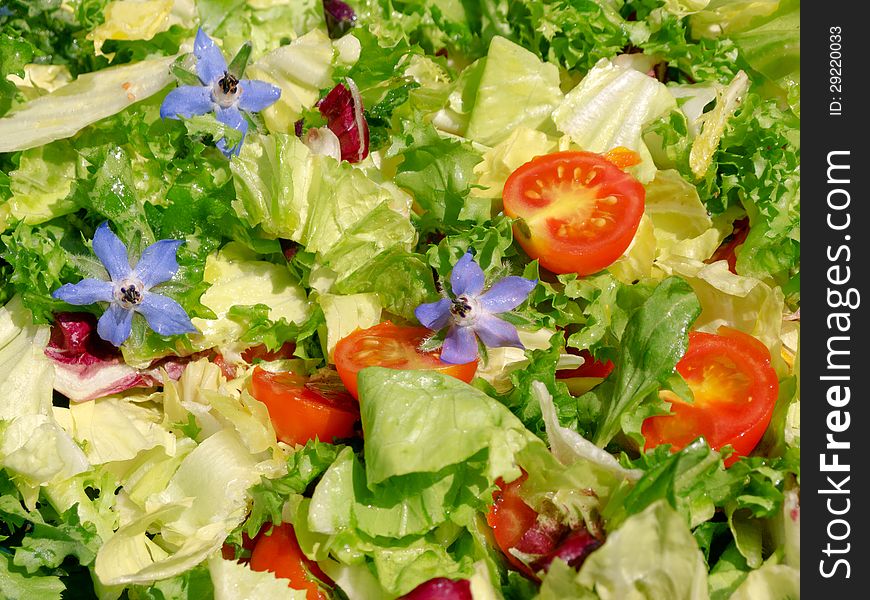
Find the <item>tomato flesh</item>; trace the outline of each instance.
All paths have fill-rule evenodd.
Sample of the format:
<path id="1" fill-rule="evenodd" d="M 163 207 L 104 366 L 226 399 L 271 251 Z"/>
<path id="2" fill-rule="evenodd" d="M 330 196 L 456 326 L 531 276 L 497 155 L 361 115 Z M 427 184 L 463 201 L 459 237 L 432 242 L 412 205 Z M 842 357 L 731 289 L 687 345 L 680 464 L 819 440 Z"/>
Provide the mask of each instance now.
<path id="1" fill-rule="evenodd" d="M 309 440 L 316 438 L 330 443 L 334 438 L 346 438 L 354 435 L 356 423 L 360 417 L 357 402 L 336 382 L 318 382 L 290 372 L 274 373 L 255 366 L 250 383 L 252 396 L 267 406 L 278 439 L 288 444 L 304 444 Z"/>
<path id="2" fill-rule="evenodd" d="M 737 258 L 736 253 L 737 249 L 744 243 L 749 233 L 749 218 L 745 218 L 735 221 L 732 234 L 730 235 L 706 262 L 710 263 L 722 260 L 726 260 L 730 271 L 736 274 L 736 262 Z"/>
<path id="3" fill-rule="evenodd" d="M 537 512 L 526 504 L 519 495 L 519 488 L 526 479 L 528 474 L 524 473 L 521 477 L 507 484 L 499 479 L 497 483 L 500 488 L 493 493 L 494 502 L 489 511 L 486 518 L 498 546 L 512 566 L 518 570 L 530 576 L 535 576 L 530 568 L 513 555 L 510 550 L 518 547 L 526 532 L 533 528 L 537 520 L 538 516 Z"/>
<path id="4" fill-rule="evenodd" d="M 686 381 L 694 395 L 694 404 L 684 403 L 675 396 L 670 397 L 672 414 L 651 417 L 645 420 L 642 427 L 647 449 L 666 443 L 672 444 L 672 451 L 678 451 L 702 435 L 711 447 L 718 450 L 727 445 L 733 446 L 734 452 L 725 462 L 729 466 L 740 457 L 748 455 L 756 446 L 769 424 L 779 391 L 778 378 L 770 363 L 770 354 L 766 347 L 755 338 L 739 331 L 722 327 L 717 334 L 690 332 L 688 351 L 677 365 L 677 370 Z"/>
<path id="5" fill-rule="evenodd" d="M 556 377 L 560 379 L 583 377 L 605 378 L 614 370 L 614 364 L 611 360 L 600 361 L 595 359 L 589 351 L 585 349 L 578 351 L 570 347 L 566 349 L 568 353 L 578 355 L 584 359 L 584 363 L 575 369 L 556 371 Z"/>
<path id="6" fill-rule="evenodd" d="M 306 591 L 306 600 L 327 600 L 326 596 L 314 580 L 312 576 L 328 583 L 328 579 L 315 562 L 310 560 L 303 554 L 296 538 L 294 529 L 288 522 L 271 529 L 271 535 L 266 535 L 268 528 L 257 537 L 250 561 L 250 568 L 255 571 L 268 571 L 274 573 L 276 577 L 290 580 L 288 586 L 294 589 Z"/>
<path id="7" fill-rule="evenodd" d="M 618 259 L 629 246 L 638 228 L 644 210 L 645 190 L 639 182 L 605 157 L 596 153 L 572 151 L 556 153 L 537 157 L 515 170 L 507 179 L 503 193 L 505 215 L 516 219 L 513 229 L 516 239 L 530 257 L 538 259 L 541 265 L 554 273 L 575 273 L 587 275 L 604 269 Z"/>
<path id="8" fill-rule="evenodd" d="M 476 373 L 477 361 L 457 365 L 441 362 L 439 351 L 424 352 L 419 350 L 420 344 L 427 338 L 432 335 L 432 331 L 424 327 L 401 327 L 387 321 L 364 330 L 358 330 L 338 342 L 334 351 L 334 358 L 339 376 L 349 392 L 354 398 L 358 398 L 357 375 L 361 369 L 371 366 L 377 366 L 401 370 L 434 370 L 470 383 Z"/>

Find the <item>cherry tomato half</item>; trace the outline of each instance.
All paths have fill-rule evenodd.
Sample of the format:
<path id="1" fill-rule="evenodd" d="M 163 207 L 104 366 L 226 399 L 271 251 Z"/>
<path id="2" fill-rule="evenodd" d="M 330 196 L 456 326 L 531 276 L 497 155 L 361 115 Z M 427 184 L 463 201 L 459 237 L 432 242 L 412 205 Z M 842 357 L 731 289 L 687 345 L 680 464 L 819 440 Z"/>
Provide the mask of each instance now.
<path id="1" fill-rule="evenodd" d="M 304 444 L 315 437 L 322 441 L 331 442 L 334 437 L 341 438 L 351 437 L 354 433 L 354 426 L 360 417 L 357 403 L 344 389 L 338 381 L 313 381 L 290 372 L 273 373 L 255 366 L 250 385 L 252 395 L 267 406 L 278 439 L 289 444 Z"/>
<path id="2" fill-rule="evenodd" d="M 717 450 L 731 444 L 735 452 L 725 461 L 728 466 L 742 456 L 747 456 L 759 442 L 770 421 L 779 391 L 778 378 L 770 363 L 771 358 L 768 349 L 754 337 L 733 329 L 721 327 L 718 334 L 690 332 L 688 350 L 676 367 L 694 394 L 694 404 L 686 404 L 676 397 L 670 398 L 672 414 L 651 417 L 645 420 L 642 427 L 647 449 L 666 443 L 672 444 L 672 451 L 678 451 L 700 436 L 704 437 L 711 447 Z"/>
<path id="3" fill-rule="evenodd" d="M 401 370 L 433 370 L 470 382 L 474 377 L 477 367 L 477 361 L 455 365 L 442 362 L 438 351 L 424 352 L 419 350 L 420 344 L 433 333 L 425 327 L 401 327 L 388 321 L 364 330 L 358 330 L 338 342 L 334 351 L 334 358 L 338 373 L 348 390 L 354 397 L 358 398 L 357 376 L 359 371 L 366 367 L 375 366 Z"/>
<path id="4" fill-rule="evenodd" d="M 518 219 L 513 228 L 516 239 L 529 256 L 539 260 L 541 265 L 555 273 L 576 273 L 583 275 L 594 273 L 610 265 L 621 256 L 631 243 L 644 211 L 645 190 L 639 182 L 601 154 L 578 151 L 570 151 L 540 156 L 521 166 L 508 177 L 503 193 L 505 215 Z"/>
<path id="5" fill-rule="evenodd" d="M 274 573 L 276 577 L 290 580 L 288 586 L 294 589 L 306 591 L 306 600 L 327 600 L 327 597 L 314 580 L 313 576 L 322 581 L 330 582 L 315 562 L 306 557 L 299 546 L 293 527 L 288 522 L 272 528 L 270 535 L 266 535 L 268 528 L 256 538 L 250 561 L 250 568 L 255 571 L 268 571 Z"/>

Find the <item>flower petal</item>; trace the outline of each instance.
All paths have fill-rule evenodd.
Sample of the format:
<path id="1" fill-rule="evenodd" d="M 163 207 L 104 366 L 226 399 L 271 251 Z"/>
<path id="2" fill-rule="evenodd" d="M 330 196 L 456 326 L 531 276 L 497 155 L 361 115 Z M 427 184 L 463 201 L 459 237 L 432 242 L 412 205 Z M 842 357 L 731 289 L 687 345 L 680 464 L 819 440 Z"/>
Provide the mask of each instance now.
<path id="1" fill-rule="evenodd" d="M 214 104 L 210 88 L 203 86 L 179 86 L 167 94 L 160 107 L 160 118 L 169 118 L 190 117 L 207 113 L 213 110 Z"/>
<path id="2" fill-rule="evenodd" d="M 110 229 L 107 222 L 103 222 L 96 230 L 92 243 L 93 251 L 105 267 L 113 282 L 122 280 L 130 275 L 131 271 L 127 254 L 127 248 L 123 243 Z"/>
<path id="3" fill-rule="evenodd" d="M 204 85 L 213 85 L 227 70 L 227 64 L 221 51 L 210 37 L 200 28 L 196 35 L 194 45 L 194 54 L 197 59 L 196 69 L 199 77 Z"/>
<path id="4" fill-rule="evenodd" d="M 218 121 L 235 129 L 242 132 L 242 138 L 236 146 L 232 148 L 228 148 L 224 140 L 218 140 L 216 145 L 225 156 L 229 157 L 234 154 L 238 156 L 249 124 L 237 107 L 219 108 L 215 115 Z"/>
<path id="5" fill-rule="evenodd" d="M 278 100 L 281 94 L 281 89 L 278 87 L 263 81 L 255 80 L 246 80 L 242 79 L 239 83 L 241 90 L 237 106 L 242 110 L 249 112 L 258 112 L 271 105 Z"/>
<path id="6" fill-rule="evenodd" d="M 479 297 L 481 307 L 491 313 L 499 313 L 511 310 L 523 303 L 537 284 L 537 280 L 531 280 L 517 276 L 508 276 L 498 281 L 485 293 Z"/>
<path id="7" fill-rule="evenodd" d="M 98 335 L 103 339 L 118 347 L 129 337 L 131 330 L 132 318 L 133 314 L 132 310 L 125 309 L 116 303 L 112 303 L 98 321 L 97 328 Z"/>
<path id="8" fill-rule="evenodd" d="M 464 364 L 475 360 L 478 356 L 478 351 L 477 340 L 471 328 L 452 325 L 447 334 L 441 349 L 440 357 L 443 362 L 454 364 Z"/>
<path id="9" fill-rule="evenodd" d="M 451 286 L 454 295 L 477 296 L 483 289 L 485 279 L 483 271 L 479 265 L 474 261 L 470 252 L 467 252 L 456 264 L 451 273 Z"/>
<path id="10" fill-rule="evenodd" d="M 176 257 L 177 248 L 185 242 L 178 240 L 165 239 L 157 241 L 146 248 L 143 252 L 134 270 L 135 274 L 140 278 L 146 290 L 155 285 L 169 280 L 177 271 L 179 266 Z"/>
<path id="11" fill-rule="evenodd" d="M 448 325 L 451 316 L 450 311 L 451 301 L 448 299 L 442 299 L 436 302 L 421 304 L 415 310 L 415 315 L 421 324 L 430 329 L 437 331 Z"/>
<path id="12" fill-rule="evenodd" d="M 85 279 L 75 284 L 66 284 L 53 292 L 52 297 L 74 305 L 86 305 L 101 301 L 110 302 L 113 297 L 113 286 L 110 282 L 94 279 Z"/>
<path id="13" fill-rule="evenodd" d="M 509 346 L 523 349 L 524 347 L 518 336 L 515 326 L 495 316 L 481 314 L 474 326 L 474 331 L 486 347 L 492 348 Z"/>
<path id="14" fill-rule="evenodd" d="M 134 308 L 146 318 L 150 328 L 160 335 L 174 335 L 186 333 L 192 333 L 197 331 L 192 324 L 190 319 L 184 309 L 173 299 L 154 293 L 146 292 L 141 303 Z"/>

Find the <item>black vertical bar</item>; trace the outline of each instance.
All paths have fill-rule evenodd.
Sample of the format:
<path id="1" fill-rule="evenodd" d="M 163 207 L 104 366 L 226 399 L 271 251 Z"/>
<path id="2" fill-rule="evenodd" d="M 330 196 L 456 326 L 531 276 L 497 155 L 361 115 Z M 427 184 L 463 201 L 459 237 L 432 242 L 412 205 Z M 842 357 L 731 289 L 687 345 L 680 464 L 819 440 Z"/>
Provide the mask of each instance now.
<path id="1" fill-rule="evenodd" d="M 802 5 L 802 125 L 802 268 L 801 349 L 802 484 L 801 489 L 801 591 L 806 598 L 867 598 L 870 573 L 866 560 L 870 462 L 864 441 L 870 434 L 867 394 L 870 389 L 870 341 L 867 336 L 868 284 L 870 277 L 870 238 L 867 215 L 868 140 L 870 133 L 868 120 L 867 83 L 869 72 L 861 55 L 868 42 L 864 2 L 810 2 Z"/>

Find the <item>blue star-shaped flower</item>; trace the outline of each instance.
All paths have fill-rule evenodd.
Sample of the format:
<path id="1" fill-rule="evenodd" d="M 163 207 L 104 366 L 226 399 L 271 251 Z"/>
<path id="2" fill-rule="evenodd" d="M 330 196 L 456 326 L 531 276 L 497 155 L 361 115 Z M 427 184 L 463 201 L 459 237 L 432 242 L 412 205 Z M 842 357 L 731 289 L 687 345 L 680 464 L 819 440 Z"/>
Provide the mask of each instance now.
<path id="1" fill-rule="evenodd" d="M 494 283 L 486 293 L 482 293 L 485 281 L 483 270 L 473 259 L 471 253 L 466 253 L 453 268 L 450 280 L 454 297 L 442 299 L 433 303 L 422 304 L 415 309 L 415 317 L 426 327 L 436 331 L 448 326 L 448 331 L 442 346 L 440 356 L 442 361 L 453 364 L 463 364 L 475 360 L 478 355 L 477 338 L 487 347 L 524 347 L 514 326 L 494 315 L 512 310 L 522 303 L 537 284 L 537 280 L 531 280 L 517 276 L 508 276 Z"/>
<path id="2" fill-rule="evenodd" d="M 135 267 L 130 266 L 126 247 L 104 222 L 95 233 L 92 246 L 94 252 L 106 269 L 111 281 L 88 278 L 74 284 L 65 284 L 53 293 L 53 297 L 74 305 L 86 305 L 98 302 L 110 302 L 109 307 L 99 319 L 97 329 L 99 337 L 119 347 L 131 334 L 133 312 L 139 312 L 144 316 L 150 328 L 160 335 L 191 333 L 196 331 L 184 309 L 175 300 L 149 291 L 153 286 L 170 280 L 179 268 L 176 258 L 177 249 L 184 242 L 176 240 L 159 240 L 145 249 Z"/>
<path id="3" fill-rule="evenodd" d="M 234 74 L 229 73 L 226 61 L 220 50 L 213 41 L 203 30 L 199 28 L 194 43 L 194 54 L 197 60 L 196 71 L 202 85 L 183 85 L 170 92 L 165 98 L 160 109 L 160 117 L 165 118 L 189 117 L 214 112 L 218 121 L 241 132 L 242 140 L 234 148 L 228 148 L 223 139 L 217 142 L 217 146 L 227 157 L 239 154 L 249 124 L 241 112 L 258 112 L 268 107 L 278 100 L 281 94 L 280 88 L 259 80 L 238 79 Z"/>

